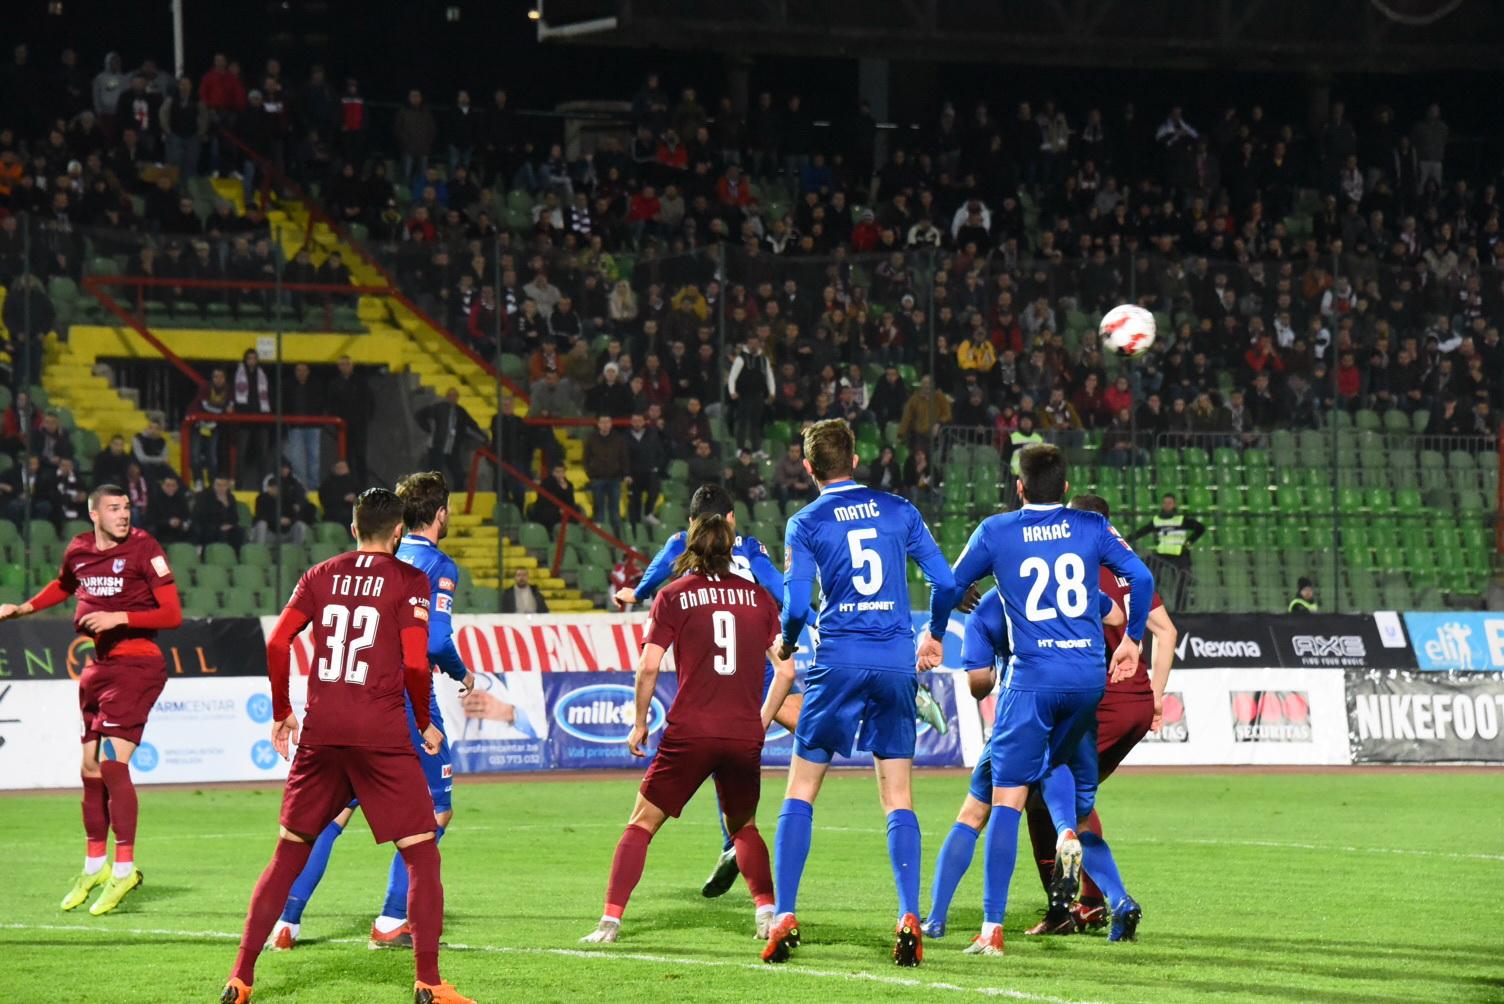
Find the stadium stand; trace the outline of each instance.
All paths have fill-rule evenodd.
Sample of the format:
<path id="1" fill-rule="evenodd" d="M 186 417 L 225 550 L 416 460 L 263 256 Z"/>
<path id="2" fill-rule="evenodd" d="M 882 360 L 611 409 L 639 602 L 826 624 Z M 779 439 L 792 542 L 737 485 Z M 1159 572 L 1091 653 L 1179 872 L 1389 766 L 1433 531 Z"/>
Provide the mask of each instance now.
<path id="1" fill-rule="evenodd" d="M 1345 610 L 1475 604 L 1497 563 L 1504 298 L 1497 163 L 1476 177 L 1447 170 L 1445 121 L 1426 112 L 1405 130 L 1379 107 L 1308 130 L 1231 107 L 1205 122 L 1176 107 L 1155 122 L 1025 100 L 999 118 L 982 102 L 939 109 L 934 123 L 875 139 L 870 116 L 819 128 L 785 98 L 757 100 L 745 114 L 642 87 L 616 124 L 575 145 L 499 103 L 464 131 L 442 110 L 411 104 L 379 135 L 363 105 L 343 110 L 327 83 L 226 79 L 216 70 L 197 84 L 212 121 L 193 157 L 166 158 L 165 76 L 121 114 L 69 107 L 31 134 L 0 128 L 0 284 L 5 288 L 5 476 L 13 480 L 0 529 L 7 565 L 49 571 L 72 508 L 56 495 L 51 411 L 85 475 L 94 479 L 115 435 L 141 464 L 143 517 L 169 469 L 204 494 L 208 475 L 235 470 L 239 532 L 174 543 L 190 612 L 272 610 L 294 570 L 344 544 L 340 525 L 316 518 L 334 454 L 333 423 L 316 471 L 293 444 L 223 419 L 206 465 L 193 464 L 213 367 L 227 370 L 229 409 L 340 419 L 354 476 L 431 464 L 451 473 L 457 512 L 450 547 L 462 566 L 461 609 L 497 609 L 510 570 L 526 565 L 553 610 L 592 609 L 679 525 L 696 482 L 724 478 L 740 499 L 737 524 L 780 556 L 783 522 L 806 497 L 788 450 L 806 421 L 841 415 L 855 425 L 866 478 L 916 499 L 953 557 L 977 518 L 1014 502 L 1009 460 L 1024 443 L 1049 439 L 1070 451 L 1078 485 L 1108 497 L 1124 530 L 1152 519 L 1167 491 L 1210 530 L 1195 546 L 1182 600 L 1191 611 L 1283 610 L 1296 577 L 1309 575 L 1328 604 Z M 1153 309 L 1160 337 L 1149 356 L 1131 363 L 1101 352 L 1095 323 L 1119 301 Z M 586 458 L 600 413 L 628 443 L 621 512 L 596 512 Z M 283 455 L 293 464 L 268 512 L 299 511 L 305 531 L 257 531 L 258 490 Z M 279 342 L 263 409 L 242 358 Z M 358 416 L 345 387 L 399 374 Z M 312 366 L 315 390 L 300 400 L 287 388 L 297 363 Z M 416 156 L 412 139 L 436 131 L 450 156 Z M 135 439 L 155 417 L 165 432 L 165 457 Z M 30 454 L 43 455 L 33 503 L 23 473 Z"/>

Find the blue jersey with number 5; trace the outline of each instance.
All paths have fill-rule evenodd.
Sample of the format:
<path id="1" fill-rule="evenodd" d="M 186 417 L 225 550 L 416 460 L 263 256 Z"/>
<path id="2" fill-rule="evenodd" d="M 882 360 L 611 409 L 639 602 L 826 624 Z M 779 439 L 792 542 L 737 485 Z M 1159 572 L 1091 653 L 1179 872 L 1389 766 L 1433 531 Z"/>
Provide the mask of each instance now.
<path id="1" fill-rule="evenodd" d="M 1154 589 L 1152 574 L 1105 518 L 1092 512 L 1051 505 L 1032 505 L 984 520 L 974 532 L 954 571 L 958 591 L 988 574 L 995 576 L 1012 653 L 1003 686 L 1023 690 L 1084 691 L 1104 688 L 1104 644 L 1099 604 L 1098 567 L 1103 564 L 1131 583 L 1127 635 L 1138 640 L 1143 635 Z"/>
<path id="2" fill-rule="evenodd" d="M 910 556 L 917 562 L 931 586 L 948 592 L 953 586 L 952 572 L 918 510 L 904 498 L 846 481 L 825 486 L 820 496 L 789 519 L 785 533 L 786 563 L 784 617 L 784 639 L 795 640 L 808 610 L 812 582 L 818 577 L 823 597 L 817 623 L 816 664 L 912 673 L 915 668 L 912 621 L 906 574 Z"/>

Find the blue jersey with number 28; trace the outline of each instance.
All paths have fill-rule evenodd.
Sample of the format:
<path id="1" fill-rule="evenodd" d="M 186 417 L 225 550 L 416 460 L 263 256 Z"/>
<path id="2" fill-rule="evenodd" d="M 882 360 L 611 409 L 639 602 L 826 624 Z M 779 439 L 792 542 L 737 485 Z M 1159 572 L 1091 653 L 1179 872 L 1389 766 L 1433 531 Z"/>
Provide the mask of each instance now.
<path id="1" fill-rule="evenodd" d="M 954 584 L 951 570 L 918 510 L 906 499 L 849 481 L 826 485 L 819 498 L 797 512 L 788 522 L 785 531 L 786 564 L 783 638 L 795 641 L 808 611 L 812 584 L 818 575 L 823 598 L 817 621 L 816 664 L 911 673 L 915 670 L 912 620 L 906 575 L 908 558 L 914 558 L 932 587 L 948 593 Z"/>
<path id="2" fill-rule="evenodd" d="M 1032 505 L 984 520 L 974 532 L 954 571 L 958 592 L 989 573 L 996 578 L 1011 651 L 1004 687 L 1023 690 L 1082 691 L 1105 688 L 1104 663 L 1106 656 L 1099 606 L 1098 567 L 1103 564 L 1130 582 L 1127 636 L 1142 639 L 1154 589 L 1152 574 L 1105 518 L 1092 512 L 1051 505 Z"/>

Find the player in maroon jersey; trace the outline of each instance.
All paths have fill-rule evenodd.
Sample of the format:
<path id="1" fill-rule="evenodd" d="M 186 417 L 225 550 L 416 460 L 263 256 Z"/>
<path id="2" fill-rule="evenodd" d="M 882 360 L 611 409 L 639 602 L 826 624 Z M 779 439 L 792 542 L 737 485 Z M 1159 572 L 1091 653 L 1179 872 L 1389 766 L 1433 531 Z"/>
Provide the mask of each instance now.
<path id="1" fill-rule="evenodd" d="M 181 606 L 171 570 L 159 543 L 145 531 L 132 528 L 128 493 L 115 485 L 102 485 L 90 494 L 87 508 L 95 529 L 76 536 L 66 547 L 58 577 L 25 603 L 0 605 L 0 621 L 28 615 L 76 596 L 75 630 L 93 640 L 94 651 L 79 678 L 82 737 L 83 820 L 86 837 L 85 867 L 60 905 L 65 912 L 81 905 L 96 886 L 105 885 L 89 912 L 95 916 L 111 911 L 144 880 L 133 859 L 138 810 L 137 794 L 129 772 L 129 761 L 140 742 L 148 716 L 167 679 L 165 659 L 154 639 L 157 632 L 181 625 Z M 112 825 L 116 837 L 113 869 L 105 870 L 106 841 Z"/>
<path id="2" fill-rule="evenodd" d="M 415 1004 L 474 1004 L 441 979 L 437 963 L 444 902 L 432 802 L 422 767 L 411 741 L 403 694 L 409 698 L 426 750 L 435 754 L 443 737 L 428 719 L 430 672 L 427 652 L 430 585 L 427 575 L 394 556 L 403 532 L 403 503 L 392 491 L 373 487 L 358 497 L 352 528 L 359 546 L 311 568 L 302 576 L 266 647 L 274 717 L 271 740 L 285 760 L 294 744 L 298 746 L 282 801 L 280 838 L 270 862 L 255 887 L 232 974 L 220 998 L 221 1004 L 246 1004 L 250 999 L 255 963 L 319 832 L 356 797 L 378 844 L 393 840 L 407 865 L 409 880 L 408 912 L 416 964 Z M 310 622 L 313 626 L 315 671 L 309 675 L 306 712 L 301 731 L 289 699 L 290 643 Z"/>
<path id="3" fill-rule="evenodd" d="M 1106 780 L 1145 735 L 1160 727 L 1164 694 L 1178 634 L 1156 591 L 1148 618 L 1148 631 L 1155 639 L 1152 670 L 1142 654 L 1135 673 L 1123 681 L 1110 680 L 1097 710 L 1099 782 Z M 1079 901 L 1066 910 L 1053 905 L 1043 920 L 1026 934 L 1068 934 L 1079 928 L 1104 924 L 1107 912 L 1100 892 L 1087 874 L 1083 873 Z M 1029 829 L 1036 862 L 1047 891 L 1053 874 L 1057 832 L 1041 799 L 1031 798 L 1028 808 Z M 1099 588 L 1121 609 L 1126 609 L 1128 588 L 1105 566 L 1099 570 Z M 1069 506 L 1110 517 L 1108 503 L 1098 495 L 1084 494 L 1073 496 Z M 1122 637 L 1123 625 L 1103 625 L 1107 649 L 1112 652 Z M 1095 807 L 1081 828 L 1101 835 L 1103 829 Z"/>
<path id="4" fill-rule="evenodd" d="M 754 823 L 761 782 L 761 753 L 767 728 L 794 683 L 793 661 L 778 658 L 779 608 L 765 588 L 730 571 L 735 533 L 722 513 L 701 514 L 690 524 L 684 552 L 674 563 L 675 580 L 656 595 L 635 682 L 635 722 L 626 742 L 633 755 L 643 757 L 657 676 L 665 651 L 673 649 L 679 684 L 656 755 L 643 780 L 627 826 L 615 850 L 606 892 L 604 912 L 596 929 L 580 940 L 586 943 L 615 943 L 628 900 L 642 874 L 649 842 L 669 817 L 677 817 L 706 779 L 713 777 L 741 872 L 756 904 L 757 937 L 765 939 L 772 919 L 774 895 L 768 850 Z M 774 680 L 762 698 L 764 653 L 774 666 Z"/>

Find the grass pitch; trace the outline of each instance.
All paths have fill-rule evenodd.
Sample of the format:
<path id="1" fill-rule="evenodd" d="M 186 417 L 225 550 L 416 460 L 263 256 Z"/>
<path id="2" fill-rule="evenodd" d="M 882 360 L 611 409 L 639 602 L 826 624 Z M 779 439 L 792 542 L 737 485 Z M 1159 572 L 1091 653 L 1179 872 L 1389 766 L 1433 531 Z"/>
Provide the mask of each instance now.
<path id="1" fill-rule="evenodd" d="M 1138 944 L 1112 945 L 1101 934 L 1045 939 L 1023 937 L 1043 906 L 1033 867 L 1021 856 L 1010 893 L 1007 959 L 966 958 L 960 951 L 980 921 L 980 856 L 959 889 L 947 939 L 928 942 L 923 968 L 899 971 L 888 958 L 895 901 L 871 775 L 846 771 L 830 778 L 816 808 L 814 847 L 799 900 L 806 944 L 786 966 L 760 964 L 744 885 L 713 902 L 697 894 L 720 846 L 712 799 L 703 794 L 655 839 L 619 944 L 587 950 L 575 943 L 598 918 L 606 873 L 638 779 L 459 783 L 455 824 L 443 844 L 447 907 L 443 973 L 479 1001 L 815 1001 L 962 1000 L 983 997 L 1049 1002 L 1307 1001 L 1504 1002 L 1504 774 L 1437 771 L 1202 775 L 1130 772 L 1109 781 L 1101 799 L 1106 831 L 1145 917 Z M 273 845 L 280 790 L 145 790 L 138 847 L 147 883 L 113 915 L 61 914 L 56 906 L 81 861 L 78 802 L 73 794 L 0 797 L 0 1001 L 141 1003 L 215 1001 L 229 966 L 251 888 Z M 335 848 L 329 872 L 303 919 L 303 943 L 291 954 L 266 954 L 258 968 L 257 1003 L 411 1001 L 411 957 L 365 949 L 366 932 L 382 897 L 390 848 L 376 848 L 359 816 Z M 966 786 L 960 774 L 929 772 L 919 777 L 915 804 L 924 832 L 924 885 Z M 783 778 L 766 776 L 762 828 L 771 846 Z"/>

